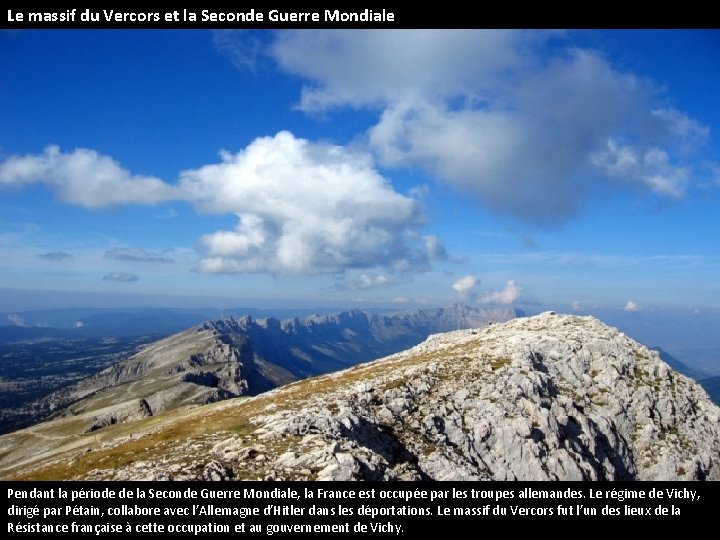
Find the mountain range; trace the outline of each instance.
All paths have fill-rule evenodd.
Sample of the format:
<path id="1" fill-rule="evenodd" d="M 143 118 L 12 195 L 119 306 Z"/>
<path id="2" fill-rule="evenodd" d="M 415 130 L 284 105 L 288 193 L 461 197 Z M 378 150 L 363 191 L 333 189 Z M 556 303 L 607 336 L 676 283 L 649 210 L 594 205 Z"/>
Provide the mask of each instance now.
<path id="1" fill-rule="evenodd" d="M 381 314 L 374 314 L 358 310 L 282 320 L 273 318 L 231 317 L 207 321 L 184 331 L 151 344 L 133 356 L 23 407 L 13 418 L 17 422 L 17 414 L 25 414 L 28 422 L 36 422 L 51 416 L 70 415 L 85 419 L 85 430 L 92 431 L 114 424 L 135 420 L 184 405 L 208 403 L 245 395 L 254 395 L 299 379 L 334 371 L 400 351 L 421 342 L 430 334 L 463 328 L 472 328 L 513 318 L 523 313 L 511 308 L 482 309 L 459 304 L 442 308 Z M 3 414 L 10 418 L 10 410 Z"/>
<path id="2" fill-rule="evenodd" d="M 253 396 L 136 414 L 137 420 L 96 425 L 103 404 L 85 402 L 87 408 L 0 438 L 0 477 L 8 479 L 170 479 L 467 480 L 593 480 L 720 479 L 720 412 L 697 383 L 673 370 L 654 352 L 594 318 L 549 313 L 430 336 L 420 344 L 386 358 L 296 382 Z M 190 359 L 204 366 L 214 365 L 212 352 L 239 351 L 233 360 L 248 377 L 237 380 L 238 386 L 215 389 L 240 394 L 251 389 L 250 358 L 257 354 L 251 332 L 305 336 L 322 333 L 326 320 L 261 322 L 248 318 L 209 323 L 153 345 L 156 355 L 176 353 L 176 363 L 157 360 L 153 366 L 167 373 L 185 364 L 178 376 L 193 373 Z M 324 350 L 318 366 L 338 360 L 343 353 L 363 351 L 352 347 L 352 336 L 372 326 L 370 318 L 350 313 L 343 324 L 347 343 L 340 348 Z M 155 377 L 141 377 L 144 367 L 137 357 L 115 373 L 115 393 L 124 388 L 128 396 Z M 267 383 L 273 371 L 256 364 L 257 376 Z M 297 366 L 314 365 L 302 357 L 309 351 L 298 345 Z M 225 336 L 246 336 L 229 344 Z M 97 391 L 89 400 L 99 399 L 103 391 Z M 151 410 L 158 402 L 145 400 Z M 186 380 L 188 387 L 204 385 Z M 193 343 L 204 342 L 200 352 Z"/>
<path id="3" fill-rule="evenodd" d="M 266 318 L 271 317 L 281 319 L 307 316 L 314 313 L 331 313 L 338 310 L 327 308 L 287 309 L 265 309 L 241 307 L 222 310 L 213 308 L 62 308 L 0 313 L 0 343 L 33 339 L 72 339 L 113 336 L 166 335 L 182 331 L 209 319 L 216 319 L 234 315 L 249 315 L 255 318 Z"/>

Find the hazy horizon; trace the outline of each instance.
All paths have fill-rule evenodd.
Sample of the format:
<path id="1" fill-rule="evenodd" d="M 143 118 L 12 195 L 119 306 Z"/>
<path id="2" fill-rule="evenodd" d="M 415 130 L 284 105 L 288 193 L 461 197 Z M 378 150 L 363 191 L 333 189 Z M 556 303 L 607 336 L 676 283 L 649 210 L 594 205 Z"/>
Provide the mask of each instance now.
<path id="1" fill-rule="evenodd" d="M 360 309 L 386 313 L 405 310 L 443 308 L 461 299 L 449 297 L 445 303 L 410 305 L 361 303 L 337 304 L 307 301 L 285 302 L 279 299 L 269 301 L 265 299 L 173 296 L 134 295 L 112 296 L 100 294 L 77 295 L 69 291 L 22 291 L 0 290 L 3 300 L 0 304 L 0 326 L 37 326 L 31 322 L 24 321 L 19 315 L 24 313 L 83 310 L 89 312 L 137 311 L 161 309 L 204 312 L 207 320 L 229 314 L 245 315 L 238 310 L 256 310 L 252 316 L 272 316 L 280 319 L 322 313 L 333 313 L 353 309 Z M 480 306 L 476 307 L 518 307 L 531 316 L 549 310 L 579 315 L 592 315 L 609 325 L 617 327 L 635 339 L 651 347 L 659 347 L 705 375 L 720 374 L 720 335 L 716 331 L 720 324 L 720 308 L 663 306 L 634 311 L 615 306 L 588 306 L 581 309 L 563 309 L 559 306 L 533 304 L 506 306 L 498 304 Z M 18 295 L 16 307 L 10 309 L 13 293 Z M 41 325 L 54 326 L 45 322 Z"/>
<path id="2" fill-rule="evenodd" d="M 610 303 L 579 306 L 567 306 L 562 303 L 542 303 L 538 301 L 518 299 L 513 303 L 495 302 L 480 303 L 476 298 L 449 294 L 443 299 L 435 301 L 409 302 L 377 301 L 361 299 L 351 299 L 347 301 L 336 299 L 323 300 L 323 296 L 304 298 L 285 298 L 235 297 L 185 294 L 165 295 L 136 293 L 132 294 L 60 290 L 7 289 L 0 287 L 0 313 L 75 308 L 113 309 L 136 308 L 156 309 L 161 308 L 193 309 L 197 308 L 220 309 L 238 307 L 276 309 L 309 309 L 317 307 L 345 310 L 357 308 L 418 309 L 442 307 L 458 303 L 481 308 L 512 307 L 533 313 L 556 311 L 569 314 L 615 311 L 629 313 L 677 311 L 691 313 L 720 313 L 720 307 L 700 304 L 692 305 L 666 304 L 645 305 L 640 309 L 630 309 Z"/>

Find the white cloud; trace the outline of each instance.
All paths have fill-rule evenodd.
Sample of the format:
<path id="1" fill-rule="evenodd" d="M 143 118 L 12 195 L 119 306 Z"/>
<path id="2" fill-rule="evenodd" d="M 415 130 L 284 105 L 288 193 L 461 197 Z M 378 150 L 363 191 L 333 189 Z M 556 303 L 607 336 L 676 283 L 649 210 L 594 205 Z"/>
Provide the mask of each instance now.
<path id="1" fill-rule="evenodd" d="M 479 284 L 479 280 L 476 276 L 472 275 L 468 275 L 458 279 L 452 284 L 452 288 L 462 297 L 468 294 L 475 286 Z"/>
<path id="2" fill-rule="evenodd" d="M 367 274 L 363 273 L 353 280 L 346 286 L 341 288 L 346 288 L 350 290 L 365 290 L 388 285 L 394 282 L 393 280 L 384 274 Z"/>
<path id="3" fill-rule="evenodd" d="M 656 193 L 678 198 L 684 194 L 689 177 L 689 169 L 672 165 L 669 156 L 665 151 L 655 147 L 645 148 L 629 145 L 621 145 L 613 139 L 608 139 L 605 149 L 594 154 L 591 159 L 593 164 L 605 170 L 609 176 L 625 182 L 632 182 L 644 185 Z"/>
<path id="4" fill-rule="evenodd" d="M 710 129 L 676 109 L 666 108 L 662 109 L 656 109 L 650 112 L 657 118 L 659 124 L 657 127 L 661 134 L 664 129 L 666 131 L 669 139 L 679 145 L 680 149 L 684 152 L 690 152 L 706 143 L 709 137 Z"/>
<path id="5" fill-rule="evenodd" d="M 126 282 L 134 282 L 139 280 L 139 277 L 135 274 L 123 272 L 112 272 L 107 274 L 101 278 L 105 281 Z"/>
<path id="6" fill-rule="evenodd" d="M 503 290 L 487 292 L 482 295 L 479 301 L 482 304 L 496 303 L 503 304 L 511 304 L 519 298 L 523 290 L 514 280 L 509 280 Z"/>
<path id="7" fill-rule="evenodd" d="M 151 204 L 179 197 L 174 187 L 155 177 L 134 175 L 123 168 L 113 159 L 88 149 L 77 149 L 65 154 L 56 146 L 49 146 L 40 155 L 12 156 L 0 164 L 0 184 L 19 185 L 42 182 L 54 189 L 62 200 L 88 207 L 100 207 L 109 205 L 134 203 Z"/>
<path id="8" fill-rule="evenodd" d="M 244 150 L 236 154 L 223 153 L 222 162 L 181 173 L 181 190 L 204 211 L 236 214 L 239 219 L 236 228 L 206 235 L 199 240 L 207 255 L 200 261 L 199 269 L 204 272 L 267 272 L 291 274 L 337 272 L 352 268 L 386 267 L 398 271 L 423 271 L 431 259 L 443 255 L 444 249 L 435 237 L 420 238 L 416 230 L 421 221 L 417 202 L 394 191 L 390 183 L 374 169 L 371 157 L 339 146 L 313 143 L 294 137 L 290 132 L 280 132 L 276 136 L 257 139 Z"/>
<path id="9" fill-rule="evenodd" d="M 368 131 L 368 143 L 386 166 L 417 167 L 474 195 L 492 210 L 530 222 L 550 223 L 564 221 L 579 209 L 591 192 L 592 182 L 602 177 L 617 178 L 624 162 L 608 148 L 608 141 L 633 140 L 633 146 L 614 143 L 633 154 L 635 161 L 627 181 L 659 195 L 677 197 L 684 192 L 690 169 L 677 158 L 705 141 L 709 129 L 679 111 L 652 107 L 658 91 L 650 82 L 617 70 L 597 52 L 573 47 L 551 32 L 461 30 L 325 31 L 281 31 L 267 50 L 280 68 L 307 80 L 297 107 L 311 113 L 346 107 L 368 109 L 379 112 L 378 122 Z"/>
<path id="10" fill-rule="evenodd" d="M 636 312 L 640 310 L 641 306 L 637 303 L 633 301 L 628 301 L 624 307 L 624 311 L 629 312 Z"/>
<path id="11" fill-rule="evenodd" d="M 130 203 L 147 204 L 175 200 L 189 201 L 205 212 L 235 214 L 238 218 L 236 229 L 217 231 L 202 237 L 199 243 L 205 254 L 197 266 L 201 272 L 236 273 L 267 272 L 282 274 L 342 273 L 347 269 L 387 268 L 393 272 L 427 271 L 430 261 L 446 259 L 446 249 L 435 235 L 419 235 L 422 218 L 418 201 L 395 191 L 389 181 L 377 172 L 371 155 L 334 145 L 314 143 L 282 131 L 275 136 L 259 138 L 237 154 L 222 152 L 222 162 L 182 172 L 178 184 L 171 184 L 157 178 L 133 175 L 111 158 L 85 148 L 64 154 L 56 147 L 48 147 L 42 155 L 13 156 L 0 164 L 0 184 L 16 185 L 43 182 L 52 187 L 64 201 L 91 207 Z M 117 248 L 106 253 L 108 258 L 139 261 L 170 262 L 167 256 L 130 248 Z"/>
<path id="12" fill-rule="evenodd" d="M 571 304 L 572 309 L 576 311 L 580 310 L 581 308 L 582 307 L 580 302 L 576 300 L 577 301 L 573 301 Z"/>
<path id="13" fill-rule="evenodd" d="M 147 251 L 141 248 L 115 248 L 105 253 L 105 258 L 119 260 L 165 263 L 172 263 L 173 259 L 166 256 L 166 254 Z"/>

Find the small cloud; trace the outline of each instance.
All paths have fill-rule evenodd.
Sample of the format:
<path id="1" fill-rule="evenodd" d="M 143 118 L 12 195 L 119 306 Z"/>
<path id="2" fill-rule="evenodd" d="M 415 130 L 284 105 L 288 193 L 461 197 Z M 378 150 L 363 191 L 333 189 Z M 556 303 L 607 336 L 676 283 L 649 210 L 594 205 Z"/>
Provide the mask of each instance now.
<path id="1" fill-rule="evenodd" d="M 49 252 L 37 255 L 41 258 L 52 261 L 61 261 L 72 257 L 72 255 L 63 251 L 52 251 L 54 252 Z"/>
<path id="2" fill-rule="evenodd" d="M 393 298 L 392 302 L 395 304 L 406 304 L 410 302 L 411 300 L 410 298 L 403 296 L 398 296 L 394 298 Z"/>
<path id="3" fill-rule="evenodd" d="M 150 252 L 140 248 L 115 248 L 105 253 L 105 258 L 116 260 L 151 262 L 164 263 L 172 263 L 173 259 L 167 257 L 162 253 Z"/>
<path id="4" fill-rule="evenodd" d="M 90 208 L 97 208 L 117 204 L 153 204 L 164 201 L 182 198 L 176 187 L 166 183 L 159 178 L 132 174 L 113 159 L 90 149 L 76 149 L 71 152 L 62 152 L 58 146 L 48 146 L 42 154 L 20 156 L 14 155 L 0 163 L 0 185 L 12 185 L 21 186 L 36 183 L 42 183 L 52 187 L 63 201 L 80 205 Z"/>
<path id="5" fill-rule="evenodd" d="M 476 276 L 472 275 L 468 275 L 458 279 L 452 284 L 452 288 L 458 293 L 461 298 L 466 296 L 478 283 L 479 285 L 479 280 Z"/>
<path id="6" fill-rule="evenodd" d="M 106 281 L 125 282 L 133 282 L 138 281 L 139 277 L 135 274 L 123 272 L 112 272 L 102 277 L 102 280 Z"/>
<path id="7" fill-rule="evenodd" d="M 360 276 L 349 284 L 338 286 L 341 288 L 352 290 L 364 290 L 387 285 L 392 283 L 392 280 L 383 274 L 379 274 L 375 275 L 371 274 L 361 274 Z"/>
<path id="8" fill-rule="evenodd" d="M 470 275 L 456 279 L 452 286 L 453 290 L 458 293 L 460 300 L 468 300 L 472 301 L 475 300 L 475 292 L 473 292 L 474 287 L 480 284 L 480 280 L 471 274 Z"/>
<path id="9" fill-rule="evenodd" d="M 580 302 L 576 300 L 571 303 L 571 306 L 573 310 L 577 311 L 581 309 L 581 304 Z"/>
<path id="10" fill-rule="evenodd" d="M 480 299 L 480 304 L 488 303 L 511 304 L 519 298 L 523 290 L 514 280 L 509 280 L 503 290 L 484 293 Z"/>
<path id="11" fill-rule="evenodd" d="M 670 156 L 666 151 L 656 147 L 641 148 L 637 146 L 621 144 L 613 138 L 608 138 L 606 148 L 593 154 L 591 158 L 592 164 L 603 170 L 608 176 L 624 182 L 633 182 L 645 186 L 655 193 L 675 198 L 680 198 L 684 196 L 690 176 L 688 168 L 676 166 L 672 163 Z"/>
<path id="12" fill-rule="evenodd" d="M 636 312 L 640 310 L 641 306 L 637 303 L 633 301 L 628 301 L 623 309 L 627 312 Z"/>

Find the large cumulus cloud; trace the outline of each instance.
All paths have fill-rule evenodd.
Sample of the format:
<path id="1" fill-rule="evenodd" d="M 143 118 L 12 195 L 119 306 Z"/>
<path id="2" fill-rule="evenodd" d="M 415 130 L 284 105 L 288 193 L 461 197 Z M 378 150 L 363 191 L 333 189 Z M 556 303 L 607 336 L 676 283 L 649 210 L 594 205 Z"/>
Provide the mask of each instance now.
<path id="1" fill-rule="evenodd" d="M 439 249 L 435 241 L 420 236 L 417 231 L 421 218 L 416 201 L 400 194 L 375 170 L 368 156 L 337 146 L 313 143 L 283 131 L 274 137 L 259 138 L 238 154 L 223 154 L 223 162 L 184 172 L 181 177 L 181 190 L 205 211 L 237 213 L 238 221 L 236 228 L 206 235 L 200 240 L 206 255 L 200 262 L 200 269 L 207 272 L 256 272 L 301 273 L 337 272 L 350 268 L 366 268 L 380 266 L 399 270 L 422 269 Z"/>

